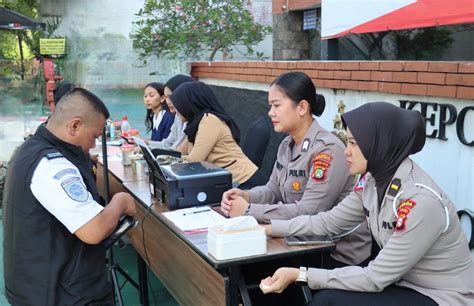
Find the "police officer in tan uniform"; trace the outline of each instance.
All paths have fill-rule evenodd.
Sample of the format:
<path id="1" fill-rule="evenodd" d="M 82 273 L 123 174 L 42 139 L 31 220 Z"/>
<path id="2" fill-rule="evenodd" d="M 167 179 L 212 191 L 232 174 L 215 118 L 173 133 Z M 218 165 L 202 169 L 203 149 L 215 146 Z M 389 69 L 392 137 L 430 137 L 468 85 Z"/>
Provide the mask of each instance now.
<path id="1" fill-rule="evenodd" d="M 246 214 L 254 216 L 258 221 L 267 223 L 272 219 L 279 219 L 288 220 L 300 215 L 313 215 L 330 209 L 348 195 L 354 185 L 353 179 L 345 162 L 344 152 L 345 146 L 337 137 L 320 126 L 314 116 L 319 116 L 323 113 L 325 106 L 324 97 L 316 94 L 314 85 L 308 76 L 300 72 L 291 72 L 279 76 L 272 84 L 269 91 L 270 117 L 273 123 L 275 131 L 290 134 L 280 144 L 276 161 L 269 181 L 266 185 L 257 187 L 247 191 L 239 189 L 232 189 L 224 193 L 221 205 L 223 212 L 233 217 Z M 359 264 L 370 256 L 371 239 L 365 222 L 357 231 L 339 242 L 336 251 L 331 254 L 336 261 L 345 265 Z"/>
<path id="2" fill-rule="evenodd" d="M 341 116 L 347 128 L 349 143 L 345 153 L 352 173 L 365 173 L 355 190 L 332 210 L 313 216 L 301 216 L 288 221 L 272 220 L 271 226 L 267 226 L 267 233 L 274 236 L 320 234 L 336 234 L 343 228 L 367 220 L 375 241 L 381 248 L 380 254 L 366 267 L 345 267 L 336 270 L 280 268 L 272 276 L 262 280 L 260 286 L 263 292 L 280 292 L 295 281 L 309 284 L 312 289 L 328 289 L 317 291 L 313 299 L 313 305 L 474 305 L 474 267 L 469 253 L 468 244 L 457 217 L 455 206 L 430 177 L 407 156 L 422 150 L 425 140 L 424 120 L 418 112 L 404 110 L 383 101 L 364 105 Z"/>

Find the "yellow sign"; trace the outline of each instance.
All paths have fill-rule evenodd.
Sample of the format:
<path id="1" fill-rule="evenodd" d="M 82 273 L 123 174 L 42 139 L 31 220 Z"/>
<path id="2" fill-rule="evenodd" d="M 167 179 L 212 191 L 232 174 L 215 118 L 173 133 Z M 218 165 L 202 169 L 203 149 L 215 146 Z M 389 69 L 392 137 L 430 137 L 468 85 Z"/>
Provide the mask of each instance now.
<path id="1" fill-rule="evenodd" d="M 53 38 L 49 39 L 41 38 L 40 41 L 40 54 L 45 55 L 60 55 L 65 54 L 65 48 L 66 38 Z"/>

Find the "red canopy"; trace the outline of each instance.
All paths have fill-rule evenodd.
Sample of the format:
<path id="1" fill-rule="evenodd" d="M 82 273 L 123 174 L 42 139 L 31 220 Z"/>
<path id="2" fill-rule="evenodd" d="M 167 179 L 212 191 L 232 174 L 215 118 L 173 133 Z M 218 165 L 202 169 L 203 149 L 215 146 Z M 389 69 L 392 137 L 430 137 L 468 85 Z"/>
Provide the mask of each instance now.
<path id="1" fill-rule="evenodd" d="M 354 33 L 364 33 L 417 28 L 444 25 L 474 23 L 474 0 L 381 0 L 363 1 L 341 0 L 322 0 L 322 39 L 335 38 Z"/>

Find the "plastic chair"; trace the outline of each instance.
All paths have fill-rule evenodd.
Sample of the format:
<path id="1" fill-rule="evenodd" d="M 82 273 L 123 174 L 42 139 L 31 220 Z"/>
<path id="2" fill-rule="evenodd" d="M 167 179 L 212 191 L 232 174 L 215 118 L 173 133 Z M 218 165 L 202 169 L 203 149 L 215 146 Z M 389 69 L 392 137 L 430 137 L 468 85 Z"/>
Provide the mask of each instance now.
<path id="1" fill-rule="evenodd" d="M 272 129 L 271 128 L 265 115 L 260 117 L 252 123 L 248 129 L 245 140 L 242 145 L 242 150 L 253 163 L 260 169 L 262 163 L 265 152 L 270 139 Z"/>

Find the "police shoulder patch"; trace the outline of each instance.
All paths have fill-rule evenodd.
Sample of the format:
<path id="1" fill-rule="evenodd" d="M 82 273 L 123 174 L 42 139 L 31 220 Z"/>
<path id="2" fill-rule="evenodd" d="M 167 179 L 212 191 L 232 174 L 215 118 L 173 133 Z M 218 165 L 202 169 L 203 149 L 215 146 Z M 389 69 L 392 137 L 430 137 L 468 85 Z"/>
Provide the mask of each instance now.
<path id="1" fill-rule="evenodd" d="M 60 171 L 54 175 L 54 179 L 58 180 L 65 176 L 69 174 L 70 175 L 76 175 L 77 173 L 75 169 L 71 168 L 67 168 Z"/>
<path id="2" fill-rule="evenodd" d="M 60 184 L 68 196 L 75 201 L 82 202 L 83 202 L 87 201 L 88 197 L 88 192 L 86 188 L 82 182 L 79 177 L 71 177 Z"/>
<path id="3" fill-rule="evenodd" d="M 333 158 L 331 154 L 325 153 L 319 153 L 314 156 L 313 161 L 313 170 L 311 174 L 311 178 L 316 182 L 324 182 L 327 176 L 327 172 L 331 165 L 331 162 Z"/>
<path id="4" fill-rule="evenodd" d="M 406 222 L 409 214 L 412 208 L 416 206 L 416 202 L 410 199 L 402 202 L 399 206 L 397 212 L 397 219 L 395 229 L 396 232 L 400 232 L 405 230 L 406 228 Z"/>
<path id="5" fill-rule="evenodd" d="M 51 153 L 46 154 L 46 158 L 49 160 L 55 159 L 56 158 L 60 158 L 64 156 L 59 152 L 53 152 Z"/>

